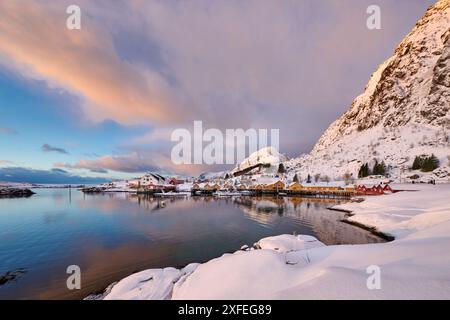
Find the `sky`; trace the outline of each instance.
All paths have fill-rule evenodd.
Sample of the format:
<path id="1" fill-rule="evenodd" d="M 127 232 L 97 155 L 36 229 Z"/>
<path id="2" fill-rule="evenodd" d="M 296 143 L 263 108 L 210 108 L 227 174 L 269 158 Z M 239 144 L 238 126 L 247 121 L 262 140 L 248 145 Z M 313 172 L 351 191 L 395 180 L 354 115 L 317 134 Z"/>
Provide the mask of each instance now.
<path id="1" fill-rule="evenodd" d="M 185 1 L 175 0 L 106 0 L 88 1 L 13 0 L 0 2 L 0 181 L 22 181 L 48 183 L 84 183 L 136 177 L 147 171 L 155 171 L 168 174 L 191 175 L 230 168 L 222 165 L 175 165 L 169 156 L 175 143 L 170 140 L 171 133 L 178 128 L 191 129 L 195 120 L 203 121 L 204 128 L 231 129 L 280 129 L 280 151 L 290 157 L 309 152 L 325 129 L 350 106 L 354 98 L 362 93 L 368 80 L 378 65 L 391 56 L 395 48 L 434 1 L 428 0 L 221 0 L 214 1 L 200 0 Z M 81 9 L 81 30 L 66 29 L 66 7 L 76 3 Z M 366 26 L 368 6 L 374 4 L 381 8 L 381 30 L 369 30 Z"/>

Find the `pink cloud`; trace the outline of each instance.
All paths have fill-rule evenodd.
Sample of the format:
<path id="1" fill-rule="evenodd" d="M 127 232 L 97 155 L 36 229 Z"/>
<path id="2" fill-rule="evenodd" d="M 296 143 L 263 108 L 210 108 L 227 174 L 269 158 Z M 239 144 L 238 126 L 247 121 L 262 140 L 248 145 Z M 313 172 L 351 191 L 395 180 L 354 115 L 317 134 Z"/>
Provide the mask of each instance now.
<path id="1" fill-rule="evenodd" d="M 148 69 L 143 70 L 127 61 L 121 60 L 115 51 L 110 34 L 94 21 L 89 19 L 87 14 L 83 16 L 82 30 L 68 30 L 65 26 L 66 13 L 64 4 L 30 0 L 25 3 L 18 1 L 0 1 L 1 18 L 0 29 L 0 53 L 7 57 L 8 62 L 12 61 L 14 68 L 26 76 L 37 79 L 45 79 L 51 86 L 63 88 L 82 98 L 85 112 L 94 120 L 113 119 L 121 123 L 142 123 L 146 121 L 171 121 L 177 117 L 168 112 L 171 104 L 164 82 L 157 74 Z"/>

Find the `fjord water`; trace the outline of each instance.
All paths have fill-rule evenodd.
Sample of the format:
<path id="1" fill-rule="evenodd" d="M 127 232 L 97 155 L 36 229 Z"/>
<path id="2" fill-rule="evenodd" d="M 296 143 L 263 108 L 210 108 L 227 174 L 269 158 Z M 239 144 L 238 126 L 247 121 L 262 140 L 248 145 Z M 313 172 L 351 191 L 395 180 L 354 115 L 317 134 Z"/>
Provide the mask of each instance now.
<path id="1" fill-rule="evenodd" d="M 315 236 L 327 244 L 357 244 L 383 241 L 365 231 L 341 222 L 342 213 L 328 210 L 330 206 L 337 204 L 339 200 L 303 198 L 251 197 L 226 198 L 198 197 L 183 199 L 165 199 L 123 193 L 86 195 L 74 189 L 36 189 L 36 195 L 29 198 L 0 199 L 0 277 L 8 272 L 18 276 L 0 286 L 0 299 L 78 299 L 103 289 L 109 284 L 135 272 L 148 268 L 180 267 L 192 262 L 204 262 L 228 252 L 236 251 L 243 245 L 250 245 L 264 237 L 282 234 L 305 234 Z M 81 269 L 81 290 L 68 290 L 65 283 L 69 275 L 65 272 L 69 265 L 78 265 Z"/>

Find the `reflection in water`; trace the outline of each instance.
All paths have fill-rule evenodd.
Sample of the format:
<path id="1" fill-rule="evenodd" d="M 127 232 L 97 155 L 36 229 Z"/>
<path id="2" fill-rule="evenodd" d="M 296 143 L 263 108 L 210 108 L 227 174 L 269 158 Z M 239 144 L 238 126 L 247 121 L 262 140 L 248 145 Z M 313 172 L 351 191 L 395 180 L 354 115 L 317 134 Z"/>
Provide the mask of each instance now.
<path id="1" fill-rule="evenodd" d="M 273 225 L 277 219 L 277 215 L 282 215 L 300 223 L 311 227 L 314 232 L 314 236 L 327 245 L 344 244 L 358 244 L 384 242 L 380 238 L 370 233 L 340 221 L 344 218 L 344 213 L 327 210 L 327 208 L 335 205 L 339 202 L 335 199 L 323 198 L 280 197 L 271 197 L 242 197 L 235 200 L 236 204 L 246 213 L 248 217 L 262 225 Z"/>
<path id="2" fill-rule="evenodd" d="M 28 271 L 19 278 L 0 286 L 0 298 L 80 298 L 104 288 L 109 284 L 138 270 L 171 266 L 180 267 L 192 262 L 203 262 L 239 248 L 245 244 L 250 245 L 264 237 L 288 233 L 314 235 L 326 244 L 353 244 L 382 241 L 367 232 L 339 221 L 344 214 L 326 209 L 338 200 L 291 197 L 287 198 L 270 196 L 225 198 L 203 197 L 181 198 L 156 198 L 151 196 L 122 193 L 113 193 L 85 195 L 75 190 L 36 190 L 37 194 L 29 199 L 0 199 L 0 275 L 23 268 Z M 66 267 L 73 264 L 79 265 L 82 271 L 82 291 L 69 291 L 66 287 Z"/>

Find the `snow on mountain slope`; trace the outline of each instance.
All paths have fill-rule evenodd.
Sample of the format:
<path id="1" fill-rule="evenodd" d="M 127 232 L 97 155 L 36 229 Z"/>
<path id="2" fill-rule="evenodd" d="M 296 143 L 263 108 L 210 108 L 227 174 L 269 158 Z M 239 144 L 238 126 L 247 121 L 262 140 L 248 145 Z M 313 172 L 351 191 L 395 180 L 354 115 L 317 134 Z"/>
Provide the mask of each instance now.
<path id="1" fill-rule="evenodd" d="M 425 154 L 434 154 L 439 158 L 441 166 L 436 175 L 438 179 L 448 180 L 450 154 L 450 0 L 440 0 L 430 8 L 396 49 L 394 55 L 381 65 L 372 76 L 363 94 L 356 98 L 349 110 L 327 129 L 310 153 L 287 163 L 287 168 L 303 175 L 320 173 L 336 179 L 342 177 L 346 172 L 356 176 L 362 163 L 373 163 L 375 159 L 386 162 L 390 169 L 391 176 L 398 178 L 403 170 L 411 166 L 415 156 Z"/>
<path id="2" fill-rule="evenodd" d="M 231 173 L 235 173 L 249 168 L 260 164 L 263 165 L 270 165 L 270 166 L 278 169 L 278 165 L 282 162 L 284 162 L 288 160 L 285 155 L 279 153 L 277 149 L 271 146 L 260 149 L 253 153 L 247 158 L 242 161 L 238 166 L 231 171 Z"/>

